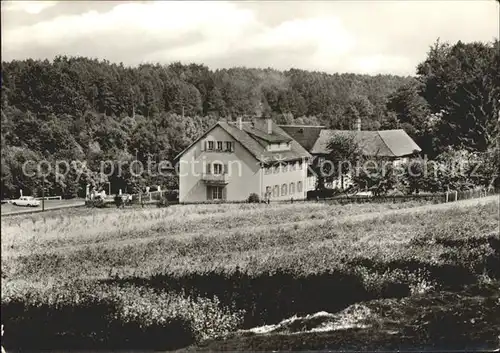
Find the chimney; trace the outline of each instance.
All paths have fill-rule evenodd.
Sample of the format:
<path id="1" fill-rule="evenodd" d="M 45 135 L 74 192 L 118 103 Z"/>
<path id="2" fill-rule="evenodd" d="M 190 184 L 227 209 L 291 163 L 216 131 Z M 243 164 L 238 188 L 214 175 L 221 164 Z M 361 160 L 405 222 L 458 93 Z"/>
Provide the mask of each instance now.
<path id="1" fill-rule="evenodd" d="M 238 129 L 242 130 L 243 128 L 243 119 L 240 115 L 237 119 L 238 127 Z"/>
<path id="2" fill-rule="evenodd" d="M 267 134 L 272 134 L 272 119 L 270 118 L 266 118 L 267 126 Z"/>
<path id="3" fill-rule="evenodd" d="M 361 119 L 359 116 L 357 119 L 357 127 L 356 125 L 357 131 L 361 131 Z"/>

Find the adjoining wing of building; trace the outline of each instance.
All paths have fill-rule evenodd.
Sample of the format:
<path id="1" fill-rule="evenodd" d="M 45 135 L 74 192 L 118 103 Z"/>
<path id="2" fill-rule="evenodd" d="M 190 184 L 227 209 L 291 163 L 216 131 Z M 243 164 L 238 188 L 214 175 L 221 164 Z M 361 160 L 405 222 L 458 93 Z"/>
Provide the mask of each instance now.
<path id="1" fill-rule="evenodd" d="M 329 130 L 322 126 L 277 125 L 270 119 L 255 119 L 246 122 L 240 118 L 235 122 L 219 122 L 214 125 L 176 157 L 179 163 L 179 199 L 180 203 L 211 201 L 245 201 L 252 194 L 257 194 L 261 200 L 276 200 L 305 199 L 308 191 L 314 189 L 316 182 L 315 177 L 308 173 L 308 167 L 314 156 L 326 156 L 329 152 L 327 146 L 335 134 L 353 134 L 366 156 L 383 157 L 397 161 L 401 161 L 420 152 L 419 146 L 402 130 L 366 131 L 356 130 Z"/>
<path id="2" fill-rule="evenodd" d="M 330 130 L 320 126 L 279 125 L 281 128 L 297 141 L 313 155 L 320 156 L 328 155 L 329 151 L 327 146 L 335 135 L 351 135 L 361 148 L 363 155 L 370 157 L 381 157 L 396 160 L 403 160 L 421 152 L 420 148 L 408 134 L 403 129 L 391 130 L 372 131 L 352 130 Z"/>
<path id="3" fill-rule="evenodd" d="M 352 136 L 354 141 L 359 145 L 362 154 L 366 157 L 380 158 L 393 161 L 395 164 L 407 162 L 410 157 L 418 155 L 422 150 L 409 135 L 403 129 L 372 131 L 365 131 L 361 130 L 359 120 L 356 130 L 331 130 L 321 126 L 280 125 L 281 128 L 297 141 L 315 157 L 319 160 L 326 157 L 329 153 L 328 145 L 334 136 L 343 135 Z M 309 174 L 308 181 L 309 189 L 312 190 L 316 179 L 313 175 Z M 340 180 L 334 182 L 330 187 L 340 187 Z M 344 187 L 349 185 L 341 185 Z"/>

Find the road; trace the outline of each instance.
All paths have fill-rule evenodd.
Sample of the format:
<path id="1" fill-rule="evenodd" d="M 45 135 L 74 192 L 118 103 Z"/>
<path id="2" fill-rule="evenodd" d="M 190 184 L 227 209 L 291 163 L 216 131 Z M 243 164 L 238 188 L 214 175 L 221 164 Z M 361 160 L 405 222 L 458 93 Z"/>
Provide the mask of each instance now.
<path id="1" fill-rule="evenodd" d="M 81 199 L 73 199 L 69 200 L 45 200 L 45 210 L 53 210 L 72 207 L 77 207 L 85 205 L 85 200 Z M 2 217 L 3 216 L 21 214 L 28 213 L 32 213 L 41 212 L 43 206 L 35 207 L 27 207 L 15 206 L 11 204 L 2 204 L 0 209 Z"/>

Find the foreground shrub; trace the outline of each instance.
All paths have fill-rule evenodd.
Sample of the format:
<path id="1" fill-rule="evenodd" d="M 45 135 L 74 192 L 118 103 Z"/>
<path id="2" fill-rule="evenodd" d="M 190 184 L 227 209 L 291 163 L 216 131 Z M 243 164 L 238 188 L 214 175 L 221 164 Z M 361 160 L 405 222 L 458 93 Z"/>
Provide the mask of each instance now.
<path id="1" fill-rule="evenodd" d="M 175 349 L 203 339 L 218 337 L 236 329 L 241 323 L 242 311 L 231 312 L 228 308 L 222 308 L 218 299 L 199 298 L 195 299 L 176 294 L 156 292 L 132 286 L 119 287 L 87 283 L 62 287 L 37 288 L 19 287 L 7 285 L 2 288 L 2 321 L 6 327 L 6 336 L 3 342 L 7 348 L 35 348 L 39 349 L 107 347 L 120 348 L 129 347 L 163 349 Z"/>

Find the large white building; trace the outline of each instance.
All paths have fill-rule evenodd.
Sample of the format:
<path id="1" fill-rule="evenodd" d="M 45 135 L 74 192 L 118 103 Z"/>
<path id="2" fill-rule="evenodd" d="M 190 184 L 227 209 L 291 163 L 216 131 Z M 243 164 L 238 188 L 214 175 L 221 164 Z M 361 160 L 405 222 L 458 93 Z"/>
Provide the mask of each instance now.
<path id="1" fill-rule="evenodd" d="M 211 201 L 246 201 L 251 194 L 257 194 L 261 200 L 277 200 L 304 199 L 307 195 L 307 170 L 311 155 L 296 141 L 270 119 L 254 119 L 250 121 L 244 121 L 240 118 L 235 122 L 219 122 L 213 126 L 177 156 L 179 167 L 179 199 L 180 203 Z"/>

